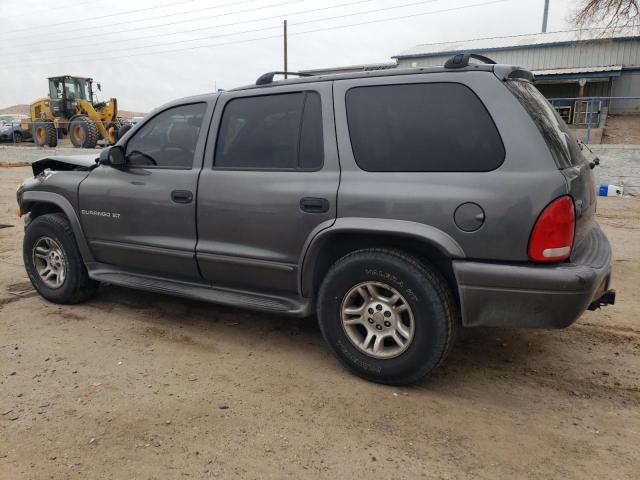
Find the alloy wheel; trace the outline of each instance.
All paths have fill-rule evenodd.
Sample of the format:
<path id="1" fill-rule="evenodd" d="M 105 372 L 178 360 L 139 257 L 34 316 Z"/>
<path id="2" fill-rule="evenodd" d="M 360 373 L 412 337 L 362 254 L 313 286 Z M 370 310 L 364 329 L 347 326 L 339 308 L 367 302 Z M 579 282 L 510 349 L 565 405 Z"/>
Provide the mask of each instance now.
<path id="1" fill-rule="evenodd" d="M 410 306 L 406 300 L 397 290 L 386 284 L 379 282 L 363 282 L 351 288 L 344 297 L 341 306 L 341 322 L 344 330 L 352 344 L 363 353 L 374 358 L 382 359 L 393 358 L 403 353 L 410 345 L 414 337 L 415 325 L 413 313 Z"/>
<path id="2" fill-rule="evenodd" d="M 35 243 L 32 250 L 33 264 L 40 278 L 47 287 L 55 289 L 61 287 L 65 280 L 67 272 L 67 262 L 62 249 L 58 243 L 53 239 L 49 237 L 41 237 Z"/>

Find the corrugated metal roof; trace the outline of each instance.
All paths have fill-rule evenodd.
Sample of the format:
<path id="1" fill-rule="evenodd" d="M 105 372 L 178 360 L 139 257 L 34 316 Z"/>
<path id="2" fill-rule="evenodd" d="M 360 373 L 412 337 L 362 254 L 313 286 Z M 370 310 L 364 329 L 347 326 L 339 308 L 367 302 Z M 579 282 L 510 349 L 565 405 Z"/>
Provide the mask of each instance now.
<path id="1" fill-rule="evenodd" d="M 540 76 L 551 75 L 566 75 L 586 73 L 611 72 L 620 72 L 624 68 L 620 65 L 616 65 L 612 66 L 601 66 L 587 67 L 565 68 L 538 70 L 532 71 L 536 77 Z"/>
<path id="2" fill-rule="evenodd" d="M 640 38 L 640 33 L 637 28 L 629 27 L 612 30 L 599 28 L 540 33 L 505 37 L 496 37 L 449 42 L 426 44 L 421 44 L 400 53 L 392 58 L 407 58 L 443 55 L 471 51 L 475 52 L 508 49 L 549 46 L 550 45 L 572 43 L 576 42 L 621 40 L 625 39 Z"/>

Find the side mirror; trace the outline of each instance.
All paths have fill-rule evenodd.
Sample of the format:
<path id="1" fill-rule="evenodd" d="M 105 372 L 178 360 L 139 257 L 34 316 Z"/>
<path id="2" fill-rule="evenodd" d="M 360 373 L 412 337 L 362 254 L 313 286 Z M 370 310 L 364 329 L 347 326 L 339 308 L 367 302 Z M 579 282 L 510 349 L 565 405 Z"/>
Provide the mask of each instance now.
<path id="1" fill-rule="evenodd" d="M 99 83 L 95 84 L 97 85 L 97 88 L 100 92 L 101 90 L 101 84 Z"/>
<path id="2" fill-rule="evenodd" d="M 108 147 L 102 150 L 100 154 L 99 161 L 100 165 L 106 165 L 114 167 L 120 167 L 126 165 L 126 160 L 124 150 L 121 146 L 115 145 L 114 146 Z"/>

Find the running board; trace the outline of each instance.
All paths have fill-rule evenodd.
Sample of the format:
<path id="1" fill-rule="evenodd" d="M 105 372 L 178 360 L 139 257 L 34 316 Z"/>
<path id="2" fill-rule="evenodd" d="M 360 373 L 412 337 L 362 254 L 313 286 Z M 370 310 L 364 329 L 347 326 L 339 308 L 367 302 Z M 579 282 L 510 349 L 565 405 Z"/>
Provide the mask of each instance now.
<path id="1" fill-rule="evenodd" d="M 109 267 L 94 264 L 88 266 L 89 277 L 94 280 L 120 286 L 177 296 L 241 308 L 300 317 L 305 317 L 312 314 L 311 302 L 307 299 L 249 293 L 230 289 L 210 287 L 206 285 L 161 279 L 143 275 L 113 270 Z"/>

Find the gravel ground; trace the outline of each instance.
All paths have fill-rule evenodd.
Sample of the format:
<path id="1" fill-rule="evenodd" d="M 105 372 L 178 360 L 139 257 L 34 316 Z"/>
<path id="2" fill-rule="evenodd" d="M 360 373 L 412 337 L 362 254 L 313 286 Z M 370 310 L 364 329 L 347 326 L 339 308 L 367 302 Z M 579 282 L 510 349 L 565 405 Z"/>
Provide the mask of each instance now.
<path id="1" fill-rule="evenodd" d="M 30 173 L 28 168 L 0 168 L 0 222 L 15 225 L 0 230 L 0 479 L 134 478 L 139 479 L 218 478 L 398 478 L 472 479 L 522 478 L 535 479 L 637 479 L 640 454 L 640 329 L 638 325 L 640 266 L 640 198 L 600 198 L 598 218 L 614 246 L 614 286 L 618 291 L 618 305 L 586 314 L 572 327 L 561 331 L 521 331 L 502 329 L 465 329 L 446 364 L 430 378 L 410 388 L 385 387 L 363 381 L 347 373 L 328 352 L 313 319 L 297 320 L 246 312 L 193 301 L 105 286 L 92 301 L 69 308 L 48 303 L 33 293 L 20 260 L 22 228 L 14 216 L 16 185 Z"/>
<path id="2" fill-rule="evenodd" d="M 29 164 L 37 160 L 47 156 L 58 155 L 82 155 L 95 154 L 98 158 L 101 148 L 87 149 L 73 148 L 73 146 L 52 148 L 46 147 L 38 147 L 30 143 L 24 143 L 19 146 L 7 145 L 8 144 L 0 145 L 0 167 L 7 164 L 15 165 L 22 164 Z"/>

